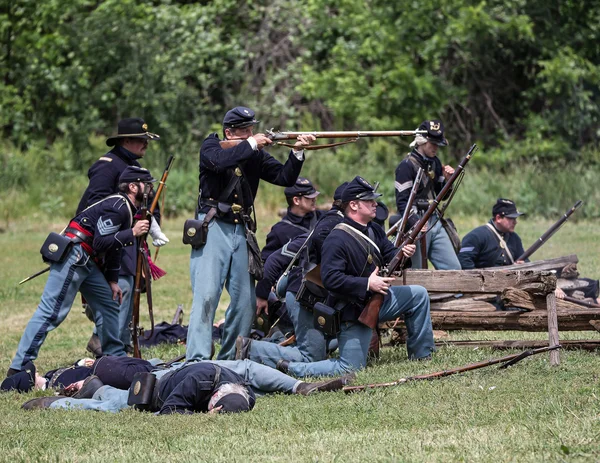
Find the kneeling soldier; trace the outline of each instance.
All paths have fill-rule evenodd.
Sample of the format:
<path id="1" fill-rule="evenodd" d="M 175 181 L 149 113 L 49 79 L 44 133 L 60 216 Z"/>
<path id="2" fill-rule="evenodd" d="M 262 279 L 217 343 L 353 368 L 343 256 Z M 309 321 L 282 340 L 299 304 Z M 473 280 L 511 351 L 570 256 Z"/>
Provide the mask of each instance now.
<path id="1" fill-rule="evenodd" d="M 25 329 L 7 375 L 10 376 L 22 370 L 24 365 L 35 359 L 49 331 L 57 328 L 68 315 L 76 294 L 79 290 L 94 309 L 94 316 L 104 355 L 126 356 L 119 329 L 119 307 L 122 297 L 122 292 L 117 282 L 119 274 L 122 247 L 132 246 L 133 238 L 149 232 L 149 222 L 141 219 L 133 226 L 133 217 L 143 198 L 144 192 L 155 180 L 147 169 L 131 166 L 124 170 L 119 179 L 119 194 L 112 195 L 86 209 L 71 220 L 63 235 L 51 234 L 42 248 L 42 253 L 50 263 L 50 273 L 39 305 Z"/>

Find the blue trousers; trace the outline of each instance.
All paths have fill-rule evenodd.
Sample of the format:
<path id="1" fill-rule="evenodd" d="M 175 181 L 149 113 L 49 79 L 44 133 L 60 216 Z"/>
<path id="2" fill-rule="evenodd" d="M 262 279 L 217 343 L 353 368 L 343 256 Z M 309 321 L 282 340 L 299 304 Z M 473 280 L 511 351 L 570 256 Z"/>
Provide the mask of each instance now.
<path id="1" fill-rule="evenodd" d="M 426 246 L 428 258 L 436 270 L 461 270 L 461 266 L 447 233 L 442 226 L 441 222 L 434 217 L 428 221 L 428 226 L 432 226 L 431 230 L 426 233 Z M 417 269 L 422 269 L 421 247 L 417 243 L 417 248 L 415 253 L 412 257 L 412 268 Z"/>
<path id="2" fill-rule="evenodd" d="M 296 346 L 280 346 L 272 342 L 256 341 L 251 342 L 249 353 L 250 360 L 267 365 L 274 368 L 279 360 L 281 359 L 293 362 L 317 362 L 326 358 L 326 342 L 322 332 L 314 328 L 312 313 L 300 306 L 296 299 L 296 293 L 288 291 L 286 294 L 286 305 L 291 318 L 293 322 L 296 339 Z"/>
<path id="3" fill-rule="evenodd" d="M 132 319 L 133 309 L 133 298 L 134 276 L 130 275 L 120 275 L 118 282 L 123 294 L 122 302 L 119 308 L 119 326 L 120 338 L 125 346 L 131 346 L 131 331 L 129 326 Z M 97 335 L 97 330 L 95 327 L 93 333 Z"/>
<path id="4" fill-rule="evenodd" d="M 126 355 L 123 343 L 119 337 L 119 302 L 112 299 L 112 292 L 106 279 L 93 260 L 82 249 L 78 243 L 71 249 L 62 263 L 51 263 L 49 276 L 42 295 L 40 303 L 27 325 L 19 343 L 16 354 L 11 363 L 11 368 L 20 370 L 24 364 L 37 358 L 40 349 L 49 331 L 58 327 L 68 315 L 78 291 L 89 301 L 94 312 L 94 318 L 104 354 L 122 356 Z"/>
<path id="5" fill-rule="evenodd" d="M 249 336 L 256 309 L 256 302 L 253 277 L 248 273 L 248 254 L 244 226 L 240 224 L 233 224 L 214 218 L 209 225 L 207 242 L 201 249 L 192 249 L 190 265 L 191 284 L 193 293 L 193 300 L 188 331 L 186 357 L 188 361 L 210 359 L 212 342 L 212 328 L 216 311 L 224 285 L 230 296 L 230 303 L 225 315 L 225 321 L 218 360 L 235 359 L 235 343 L 237 336 Z M 200 213 L 197 220 L 203 220 L 205 215 Z"/>
<path id="6" fill-rule="evenodd" d="M 235 360 L 233 361 L 212 361 L 210 362 L 231 370 L 244 378 L 246 383 L 259 395 L 276 392 L 293 393 L 300 381 L 269 367 L 247 360 Z M 49 408 L 94 410 L 98 411 L 117 412 L 127 407 L 128 391 L 119 389 L 109 386 L 102 386 L 91 399 L 76 399 L 68 398 L 60 399 L 52 403 Z M 153 373 L 159 378 L 173 369 L 181 368 L 185 363 L 175 364 L 170 370 L 159 370 Z"/>
<path id="7" fill-rule="evenodd" d="M 434 344 L 430 313 L 429 297 L 425 288 L 418 286 L 397 286 L 389 288 L 389 294 L 380 310 L 379 318 L 380 322 L 393 320 L 404 314 L 408 336 L 407 345 L 409 359 L 427 358 L 434 350 Z M 367 361 L 368 350 L 373 330 L 358 322 L 348 322 L 342 324 L 341 332 L 337 336 L 339 344 L 339 358 L 310 363 L 290 362 L 289 367 L 289 373 L 297 377 L 314 376 L 331 376 L 343 374 L 364 368 Z"/>

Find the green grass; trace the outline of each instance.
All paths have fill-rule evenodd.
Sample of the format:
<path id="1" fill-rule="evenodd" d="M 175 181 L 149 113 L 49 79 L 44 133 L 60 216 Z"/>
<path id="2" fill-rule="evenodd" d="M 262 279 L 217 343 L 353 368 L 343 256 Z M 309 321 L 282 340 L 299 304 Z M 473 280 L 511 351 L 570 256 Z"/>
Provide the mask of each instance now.
<path id="1" fill-rule="evenodd" d="M 336 392 L 307 397 L 276 395 L 259 399 L 253 412 L 235 416 L 175 416 L 157 417 L 132 411 L 115 414 L 48 410 L 33 412 L 22 411 L 19 405 L 29 398 L 44 395 L 41 391 L 24 395 L 10 393 L 0 394 L 0 461 L 315 461 L 598 461 L 600 457 L 600 388 L 600 359 L 596 353 L 572 351 L 561 353 L 561 366 L 550 368 L 547 354 L 530 358 L 505 371 L 492 367 L 436 381 L 416 383 L 349 396 Z M 0 366 L 7 369 L 21 334 L 39 300 L 46 279 L 45 275 L 20 287 L 18 281 L 42 267 L 38 251 L 49 229 L 59 230 L 65 221 L 57 218 L 50 224 L 35 220 L 13 224 L 0 237 L 0 319 Z M 192 299 L 188 270 L 190 249 L 180 244 L 183 218 L 169 221 L 164 228 L 172 242 L 160 251 L 158 262 L 169 274 L 154 284 L 156 321 L 170 320 L 178 303 L 184 304 L 186 324 Z M 437 371 L 505 354 L 484 349 L 442 347 L 430 363 L 407 362 L 405 348 L 384 348 L 381 359 L 359 374 L 356 384 L 394 380 L 405 376 Z M 41 371 L 67 364 L 86 355 L 85 346 L 93 328 L 76 303 L 66 321 L 48 336 L 36 364 Z M 577 253 L 581 275 L 596 278 L 600 275 L 600 261 L 596 244 L 600 235 L 594 222 L 569 223 L 534 256 L 539 259 Z M 545 333 L 501 332 L 451 332 L 451 339 L 546 339 Z M 550 220 L 522 218 L 517 229 L 527 246 L 549 226 Z M 166 346 L 142 352 L 144 357 L 171 358 L 184 351 L 184 346 Z M 454 217 L 461 234 L 486 221 L 484 217 Z M 259 236 L 261 241 L 276 218 L 272 213 L 260 214 Z M 562 339 L 599 338 L 596 333 L 561 333 Z M 228 302 L 225 296 L 220 307 L 222 314 Z"/>

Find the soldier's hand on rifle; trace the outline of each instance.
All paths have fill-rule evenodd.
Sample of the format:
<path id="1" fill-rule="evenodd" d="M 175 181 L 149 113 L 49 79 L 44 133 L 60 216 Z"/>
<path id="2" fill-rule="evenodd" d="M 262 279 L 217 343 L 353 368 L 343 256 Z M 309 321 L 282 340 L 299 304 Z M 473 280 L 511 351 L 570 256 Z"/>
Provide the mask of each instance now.
<path id="1" fill-rule="evenodd" d="M 308 146 L 317 139 L 316 138 L 315 136 L 311 134 L 301 134 L 303 135 L 298 135 L 297 140 L 299 140 L 295 143 L 294 147 L 295 146 L 294 150 L 299 151 L 304 149 L 304 147 Z"/>
<path id="2" fill-rule="evenodd" d="M 411 258 L 414 254 L 416 250 L 416 245 L 414 244 L 407 244 L 402 248 L 403 254 L 406 258 Z"/>
<path id="3" fill-rule="evenodd" d="M 565 298 L 566 294 L 565 293 L 562 289 L 557 287 L 554 293 L 557 299 L 561 299 L 561 300 Z"/>
<path id="4" fill-rule="evenodd" d="M 523 260 L 519 260 L 515 261 L 515 264 L 523 264 L 526 262 Z"/>
<path id="5" fill-rule="evenodd" d="M 443 167 L 443 175 L 446 180 L 447 180 L 454 174 L 455 170 L 454 168 L 448 165 L 444 166 Z"/>
<path id="6" fill-rule="evenodd" d="M 139 220 L 133 227 L 133 235 L 137 237 L 145 234 L 148 233 L 149 229 L 149 221 L 147 220 Z"/>
<path id="7" fill-rule="evenodd" d="M 259 150 L 263 148 L 268 145 L 272 144 L 273 142 L 267 135 L 260 133 L 252 136 L 256 142 L 257 144 L 257 149 Z"/>
<path id="8" fill-rule="evenodd" d="M 268 301 L 265 299 L 258 297 L 256 299 L 257 303 L 257 307 L 256 314 L 258 316 L 263 312 L 268 315 L 269 314 L 268 309 Z"/>
<path id="9" fill-rule="evenodd" d="M 386 295 L 391 283 L 394 279 L 393 277 L 382 277 L 378 275 L 379 267 L 376 267 L 372 274 L 369 276 L 368 283 L 368 287 L 370 291 L 380 293 Z"/>
<path id="10" fill-rule="evenodd" d="M 149 233 L 153 240 L 152 242 L 153 246 L 158 247 L 163 246 L 169 242 L 169 240 L 166 236 L 162 231 L 156 220 L 152 220 L 149 230 Z"/>
<path id="11" fill-rule="evenodd" d="M 122 291 L 117 282 L 109 282 L 109 285 L 111 289 L 112 293 L 112 299 L 118 301 L 119 305 L 122 303 L 123 295 Z"/>

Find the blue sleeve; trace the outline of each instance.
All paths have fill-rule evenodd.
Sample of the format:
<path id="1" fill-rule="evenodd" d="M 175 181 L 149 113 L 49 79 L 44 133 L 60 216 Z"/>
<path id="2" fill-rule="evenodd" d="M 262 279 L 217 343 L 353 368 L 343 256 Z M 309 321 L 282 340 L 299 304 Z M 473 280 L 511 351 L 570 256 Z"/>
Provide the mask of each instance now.
<path id="1" fill-rule="evenodd" d="M 461 248 L 458 254 L 458 258 L 463 270 L 476 268 L 475 260 L 481 251 L 482 243 L 476 230 L 473 230 L 464 237 L 461 243 Z"/>
<path id="2" fill-rule="evenodd" d="M 230 168 L 232 168 L 249 159 L 259 153 L 254 151 L 248 141 L 243 141 L 234 147 L 226 149 L 221 148 L 219 139 L 216 134 L 212 134 L 204 140 L 200 150 L 200 169 L 206 169 L 218 173 L 223 172 Z"/>
<path id="3" fill-rule="evenodd" d="M 271 229 L 266 238 L 266 243 L 261 252 L 261 257 L 264 262 L 266 262 L 270 255 L 282 247 L 284 243 L 280 243 L 279 235 L 277 231 L 280 226 L 281 226 L 281 222 L 277 222 Z"/>
<path id="4" fill-rule="evenodd" d="M 268 153 L 261 149 L 262 158 L 261 159 L 260 178 L 270 183 L 281 186 L 293 186 L 295 183 L 300 173 L 303 163 L 303 161 L 298 160 L 291 151 L 285 164 L 283 164 L 274 158 Z"/>
<path id="5" fill-rule="evenodd" d="M 119 170 L 113 166 L 111 162 L 102 160 L 98 160 L 88 171 L 89 183 L 87 189 L 87 204 L 85 204 L 83 208 L 87 207 L 108 196 L 117 192 L 118 186 L 118 180 L 120 176 Z"/>

